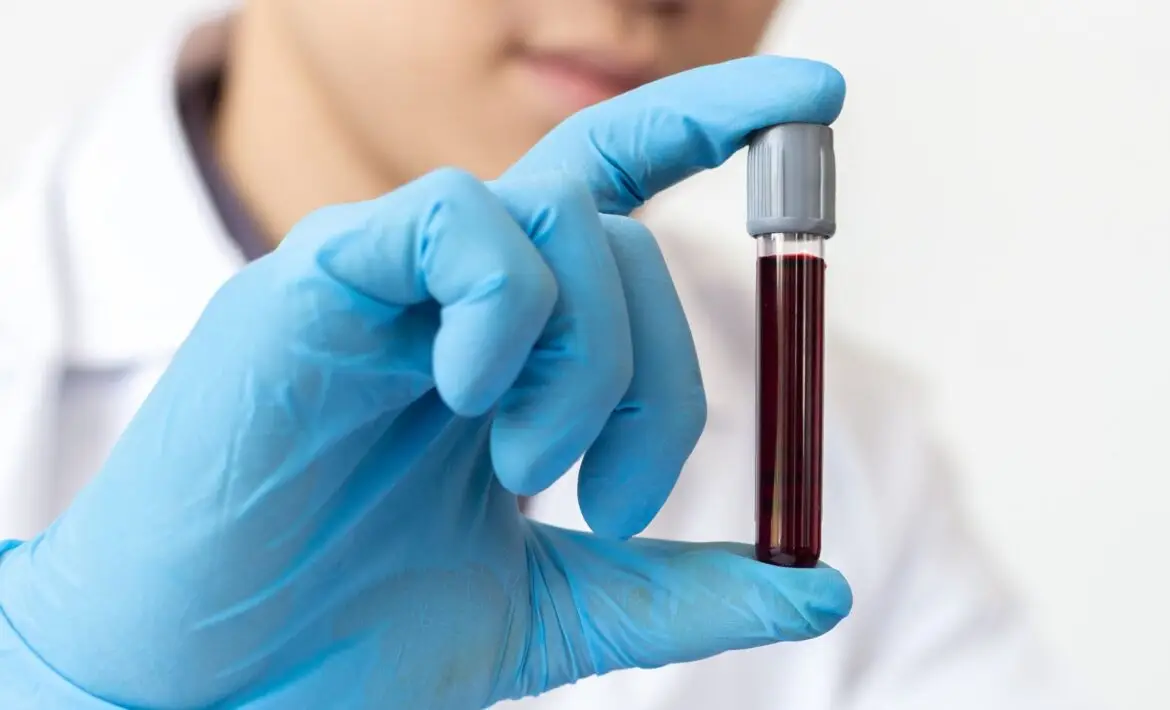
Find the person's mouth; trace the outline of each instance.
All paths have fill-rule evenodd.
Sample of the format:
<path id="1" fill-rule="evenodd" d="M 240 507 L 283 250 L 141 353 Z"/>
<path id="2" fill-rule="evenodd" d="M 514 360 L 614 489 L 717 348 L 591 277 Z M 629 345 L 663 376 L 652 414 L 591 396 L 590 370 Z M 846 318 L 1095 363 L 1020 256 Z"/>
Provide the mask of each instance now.
<path id="1" fill-rule="evenodd" d="M 558 112 L 566 116 L 636 88 L 657 78 L 649 66 L 602 55 L 582 52 L 567 53 L 547 52 L 532 52 L 525 55 L 524 62 L 533 84 L 533 88 L 556 107 Z"/>

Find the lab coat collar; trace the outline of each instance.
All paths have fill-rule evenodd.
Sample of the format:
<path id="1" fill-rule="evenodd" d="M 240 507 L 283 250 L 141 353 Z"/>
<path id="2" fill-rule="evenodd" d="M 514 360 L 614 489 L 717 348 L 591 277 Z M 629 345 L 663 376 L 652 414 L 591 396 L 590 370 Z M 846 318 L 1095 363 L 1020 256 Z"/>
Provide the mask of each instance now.
<path id="1" fill-rule="evenodd" d="M 177 87 L 188 78 L 218 68 L 225 59 L 230 19 L 219 17 L 194 25 L 179 26 L 166 33 L 96 107 L 80 121 L 67 143 L 54 189 L 60 193 L 49 207 L 58 211 L 59 237 L 64 239 L 70 289 L 65 342 L 67 361 L 82 367 L 111 367 L 150 357 L 167 356 L 179 346 L 216 290 L 246 263 L 224 227 L 196 165 L 184 133 L 178 112 Z"/>

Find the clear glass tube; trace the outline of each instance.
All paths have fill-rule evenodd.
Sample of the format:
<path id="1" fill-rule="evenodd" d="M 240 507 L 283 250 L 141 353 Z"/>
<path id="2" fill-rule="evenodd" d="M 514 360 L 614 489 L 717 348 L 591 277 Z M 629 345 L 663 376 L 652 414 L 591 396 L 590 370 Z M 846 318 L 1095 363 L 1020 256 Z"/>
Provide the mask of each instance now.
<path id="1" fill-rule="evenodd" d="M 823 381 L 825 238 L 812 234 L 787 233 L 757 236 L 757 512 L 756 556 L 759 560 L 787 567 L 815 567 L 821 553 Z"/>

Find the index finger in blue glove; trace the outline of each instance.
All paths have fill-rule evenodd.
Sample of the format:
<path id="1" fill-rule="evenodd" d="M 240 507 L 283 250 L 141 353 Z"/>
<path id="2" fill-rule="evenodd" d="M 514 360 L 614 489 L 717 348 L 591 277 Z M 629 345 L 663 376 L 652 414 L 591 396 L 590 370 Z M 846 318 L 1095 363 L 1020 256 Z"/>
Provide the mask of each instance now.
<path id="1" fill-rule="evenodd" d="M 491 456 L 499 480 L 508 490 L 530 496 L 544 490 L 572 466 L 595 440 L 630 385 L 633 367 L 630 325 L 621 277 L 607 235 L 587 188 L 565 175 L 544 175 L 538 179 L 516 180 L 491 186 L 518 224 L 530 235 L 557 280 L 559 299 L 519 377 L 499 402 L 491 430 Z"/>
<path id="2" fill-rule="evenodd" d="M 771 125 L 796 122 L 827 124 L 837 119 L 845 99 L 845 82 L 838 70 L 819 62 L 770 56 L 757 56 L 704 67 L 665 78 L 575 114 L 547 135 L 502 177 L 565 171 L 586 181 L 603 213 L 626 215 L 657 193 L 702 170 L 720 165 L 744 145 L 751 133 Z"/>

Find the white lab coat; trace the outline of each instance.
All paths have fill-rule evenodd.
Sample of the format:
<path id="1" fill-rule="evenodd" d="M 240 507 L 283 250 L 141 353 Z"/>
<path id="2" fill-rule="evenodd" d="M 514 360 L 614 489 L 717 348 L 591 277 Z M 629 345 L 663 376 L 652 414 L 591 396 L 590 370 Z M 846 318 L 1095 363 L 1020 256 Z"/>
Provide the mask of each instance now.
<path id="1" fill-rule="evenodd" d="M 94 472 L 214 292 L 244 261 L 224 231 L 187 149 L 177 115 L 173 88 L 179 76 L 221 61 L 224 29 L 216 23 L 171 33 L 93 109 L 52 135 L 22 173 L 14 193 L 0 204 L 0 538 L 32 536 L 58 514 Z M 1038 658 L 1012 599 L 968 538 L 950 492 L 944 462 L 927 432 L 916 385 L 907 376 L 840 341 L 827 347 L 824 557 L 850 578 L 856 598 L 854 614 L 829 636 L 814 641 L 732 654 L 684 666 L 591 679 L 517 705 L 560 710 L 839 709 L 999 710 L 1073 707 Z M 709 392 L 709 425 L 672 498 L 647 534 L 680 539 L 752 539 L 753 530 L 753 264 L 751 258 L 727 259 L 721 243 L 676 230 L 659 236 L 692 323 Z M 533 502 L 532 516 L 566 526 L 583 527 L 571 474 Z"/>

